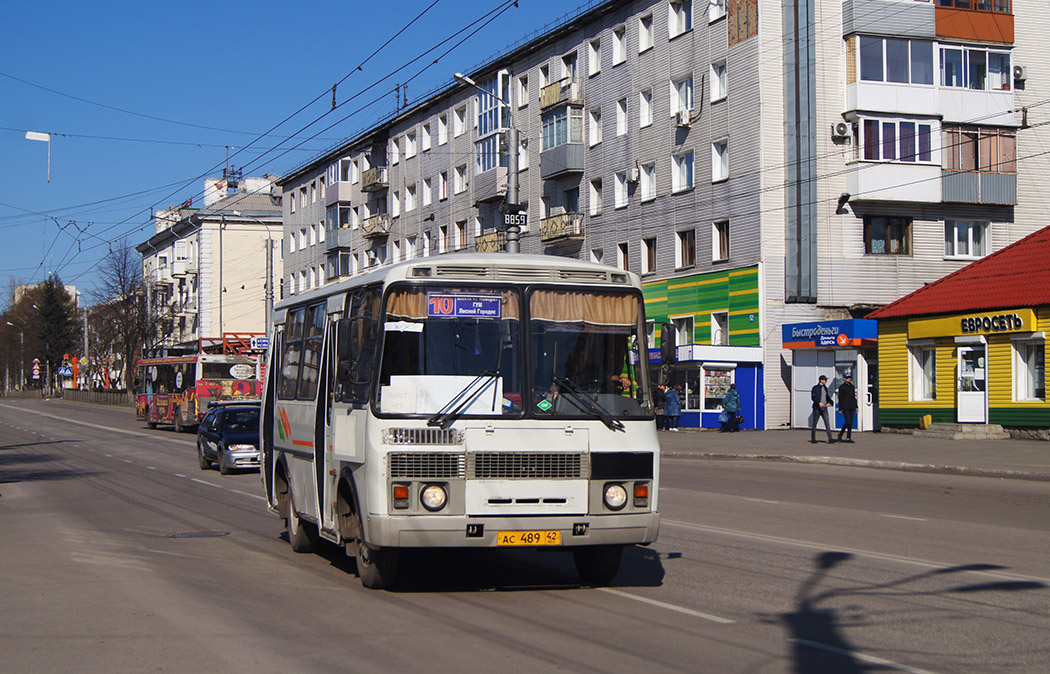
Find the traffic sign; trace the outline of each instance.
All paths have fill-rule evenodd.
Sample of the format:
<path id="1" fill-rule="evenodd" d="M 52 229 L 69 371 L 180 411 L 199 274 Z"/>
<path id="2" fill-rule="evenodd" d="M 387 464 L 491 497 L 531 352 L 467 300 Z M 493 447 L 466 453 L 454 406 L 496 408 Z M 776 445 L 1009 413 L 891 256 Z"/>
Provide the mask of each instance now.
<path id="1" fill-rule="evenodd" d="M 62 367 L 58 369 L 58 376 L 73 376 L 73 371 L 71 367 Z"/>
<path id="2" fill-rule="evenodd" d="M 257 336 L 255 337 L 251 337 L 250 344 L 250 348 L 254 350 L 267 350 L 269 343 L 269 338 L 265 336 Z"/>

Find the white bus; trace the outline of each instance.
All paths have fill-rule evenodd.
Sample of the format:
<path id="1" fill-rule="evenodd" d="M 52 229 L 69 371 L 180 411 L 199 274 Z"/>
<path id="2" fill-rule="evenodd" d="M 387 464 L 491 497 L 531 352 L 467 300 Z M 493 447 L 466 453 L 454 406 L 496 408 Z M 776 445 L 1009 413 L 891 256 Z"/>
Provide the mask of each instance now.
<path id="1" fill-rule="evenodd" d="M 365 587 L 383 588 L 395 581 L 401 549 L 426 548 L 559 547 L 573 552 L 576 569 L 587 583 L 605 583 L 616 575 L 625 546 L 653 543 L 658 533 L 659 451 L 650 386 L 643 297 L 636 274 L 560 257 L 473 253 L 420 259 L 386 267 L 281 301 L 275 308 L 262 411 L 263 482 L 270 510 L 284 519 L 293 550 L 311 552 L 323 538 L 346 548 Z"/>

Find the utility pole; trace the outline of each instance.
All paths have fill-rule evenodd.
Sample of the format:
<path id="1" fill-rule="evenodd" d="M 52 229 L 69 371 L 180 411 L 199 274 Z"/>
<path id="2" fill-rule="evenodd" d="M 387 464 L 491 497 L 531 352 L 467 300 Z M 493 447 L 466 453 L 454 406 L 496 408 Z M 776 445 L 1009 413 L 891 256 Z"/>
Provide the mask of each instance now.
<path id="1" fill-rule="evenodd" d="M 271 320 L 274 296 L 273 291 L 273 242 L 269 235 L 269 228 L 267 227 L 268 238 L 265 243 L 266 257 L 266 275 L 265 298 L 265 333 L 268 340 L 271 333 Z"/>

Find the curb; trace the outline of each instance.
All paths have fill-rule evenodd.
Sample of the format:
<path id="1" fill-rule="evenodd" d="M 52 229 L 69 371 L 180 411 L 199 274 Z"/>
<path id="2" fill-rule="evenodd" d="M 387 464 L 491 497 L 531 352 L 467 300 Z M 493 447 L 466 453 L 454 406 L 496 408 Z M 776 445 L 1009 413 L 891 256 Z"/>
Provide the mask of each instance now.
<path id="1" fill-rule="evenodd" d="M 763 454 L 740 454 L 697 452 L 687 452 L 671 450 L 661 452 L 662 456 L 677 458 L 693 458 L 719 460 L 747 460 L 848 466 L 900 471 L 955 475 L 1050 482 L 1050 473 L 1043 473 L 1013 470 L 930 464 L 920 464 L 901 462 L 858 459 L 839 457 Z"/>

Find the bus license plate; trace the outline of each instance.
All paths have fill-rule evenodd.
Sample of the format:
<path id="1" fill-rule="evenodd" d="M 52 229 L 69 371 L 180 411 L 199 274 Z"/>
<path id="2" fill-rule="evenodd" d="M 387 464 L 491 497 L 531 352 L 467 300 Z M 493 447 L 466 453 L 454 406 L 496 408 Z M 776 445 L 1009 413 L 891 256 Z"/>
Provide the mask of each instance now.
<path id="1" fill-rule="evenodd" d="M 497 546 L 536 546 L 561 545 L 561 533 L 557 530 L 532 530 L 528 531 L 510 531 L 498 532 L 497 537 Z"/>

